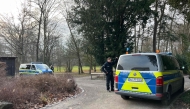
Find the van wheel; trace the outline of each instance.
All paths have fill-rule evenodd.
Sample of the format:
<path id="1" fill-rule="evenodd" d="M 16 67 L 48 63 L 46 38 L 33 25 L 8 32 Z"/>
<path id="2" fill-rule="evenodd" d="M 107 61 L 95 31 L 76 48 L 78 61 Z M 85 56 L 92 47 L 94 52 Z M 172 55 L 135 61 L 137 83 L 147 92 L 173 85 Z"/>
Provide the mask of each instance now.
<path id="1" fill-rule="evenodd" d="M 23 74 L 18 75 L 21 77 L 23 77 Z"/>
<path id="2" fill-rule="evenodd" d="M 129 98 L 129 96 L 127 96 L 121 95 L 121 98 L 125 99 L 123 100 L 128 100 Z"/>
<path id="3" fill-rule="evenodd" d="M 180 93 L 184 92 L 184 79 L 181 87 L 179 91 Z"/>
<path id="4" fill-rule="evenodd" d="M 169 88 L 168 93 L 167 91 L 166 98 L 165 99 L 161 101 L 163 105 L 169 105 L 169 104 L 171 100 L 171 88 Z"/>

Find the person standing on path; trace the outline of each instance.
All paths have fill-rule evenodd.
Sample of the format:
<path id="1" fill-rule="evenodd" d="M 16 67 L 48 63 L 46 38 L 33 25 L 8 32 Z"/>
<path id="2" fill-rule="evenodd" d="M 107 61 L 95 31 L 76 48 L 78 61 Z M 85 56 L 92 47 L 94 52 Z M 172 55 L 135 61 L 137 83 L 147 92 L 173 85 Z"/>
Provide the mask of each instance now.
<path id="1" fill-rule="evenodd" d="M 113 91 L 114 91 L 114 83 L 113 70 L 113 66 L 117 63 L 118 59 L 117 56 L 113 62 L 109 56 L 107 59 L 107 62 L 104 63 L 101 69 L 106 75 L 106 85 L 107 91 L 110 91 L 108 92 Z M 111 84 L 111 91 L 110 88 L 110 82 Z"/>
<path id="2" fill-rule="evenodd" d="M 52 65 L 51 64 L 50 68 L 54 73 L 54 66 Z"/>

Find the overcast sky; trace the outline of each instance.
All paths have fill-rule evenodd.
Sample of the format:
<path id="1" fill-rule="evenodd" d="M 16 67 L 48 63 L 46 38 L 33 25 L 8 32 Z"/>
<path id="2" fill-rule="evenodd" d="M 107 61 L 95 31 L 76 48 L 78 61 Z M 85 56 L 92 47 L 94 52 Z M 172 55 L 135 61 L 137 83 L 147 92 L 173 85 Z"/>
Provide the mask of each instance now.
<path id="1" fill-rule="evenodd" d="M 0 14 L 4 14 L 3 15 L 7 14 L 11 15 L 9 14 L 18 15 L 19 8 L 21 3 L 21 1 L 25 1 L 23 0 L 0 0 Z"/>

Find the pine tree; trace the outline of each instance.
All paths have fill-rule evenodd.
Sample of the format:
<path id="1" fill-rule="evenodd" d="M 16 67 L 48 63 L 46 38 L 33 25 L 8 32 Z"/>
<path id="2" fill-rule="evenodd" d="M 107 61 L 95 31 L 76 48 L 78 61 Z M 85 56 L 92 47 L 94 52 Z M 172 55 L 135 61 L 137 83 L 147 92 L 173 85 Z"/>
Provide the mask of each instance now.
<path id="1" fill-rule="evenodd" d="M 78 30 L 83 36 L 91 45 L 92 49 L 92 53 L 96 59 L 99 64 L 102 64 L 107 57 L 117 57 L 120 55 L 125 53 L 128 46 L 132 52 L 134 43 L 134 38 L 132 35 L 132 29 L 136 25 L 137 21 L 140 21 L 144 27 L 146 25 L 146 21 L 148 20 L 151 13 L 150 5 L 155 1 L 153 0 L 75 0 L 76 5 L 71 12 L 72 17 L 71 17 L 73 24 L 78 26 Z"/>

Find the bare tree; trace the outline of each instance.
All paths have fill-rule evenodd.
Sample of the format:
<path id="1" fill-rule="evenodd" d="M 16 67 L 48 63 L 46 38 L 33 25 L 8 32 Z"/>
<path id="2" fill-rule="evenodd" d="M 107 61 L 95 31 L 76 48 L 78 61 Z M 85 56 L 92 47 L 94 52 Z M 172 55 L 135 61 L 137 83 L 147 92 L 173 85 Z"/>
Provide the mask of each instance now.
<path id="1" fill-rule="evenodd" d="M 8 17 L 2 16 L 1 17 L 2 22 L 0 26 L 1 32 L 0 34 L 11 47 L 16 53 L 16 55 L 20 61 L 21 62 L 25 62 L 26 60 L 26 56 L 28 49 L 29 44 L 33 43 L 32 42 L 32 36 L 31 32 L 33 28 L 33 27 L 30 23 L 30 19 L 27 15 L 27 9 L 26 5 L 23 5 L 23 7 L 21 11 L 17 20 L 18 20 L 18 22 L 17 24 L 13 16 L 12 17 Z"/>
<path id="2" fill-rule="evenodd" d="M 167 1 L 165 0 L 159 1 L 161 0 L 155 0 L 155 4 L 154 17 L 154 23 L 153 38 L 153 52 L 156 52 L 156 48 L 157 42 L 156 44 L 157 37 L 157 33 L 158 27 L 159 21 L 160 23 L 162 19 L 164 14 L 165 8 Z"/>
<path id="3" fill-rule="evenodd" d="M 74 26 L 72 26 L 70 21 L 72 20 L 71 17 L 71 15 L 69 11 L 68 12 L 68 7 L 67 7 L 69 2 L 68 1 L 64 1 L 62 5 L 62 7 L 65 7 L 65 10 L 62 11 L 63 17 L 64 17 L 66 22 L 69 29 L 70 34 L 72 43 L 73 43 L 76 53 L 76 55 L 78 59 L 78 73 L 81 74 L 79 73 L 84 73 L 82 67 L 81 55 L 80 54 L 81 52 L 80 47 L 81 43 L 81 39 L 79 38 L 79 34 L 78 37 L 75 33 L 74 35 L 74 30 L 75 32 L 77 27 L 74 28 Z"/>
<path id="4" fill-rule="evenodd" d="M 28 1 L 32 8 L 29 12 L 30 13 L 30 17 L 32 17 L 34 21 L 35 21 L 38 26 L 36 29 L 37 29 L 36 47 L 36 61 L 43 60 L 44 63 L 49 64 L 51 63 L 50 60 L 53 49 L 56 45 L 56 42 L 58 42 L 58 38 L 61 37 L 61 33 L 56 30 L 60 27 L 57 25 L 59 22 L 59 20 L 55 20 L 58 18 L 55 18 L 59 12 L 59 10 L 57 9 L 59 6 L 59 0 L 30 0 Z M 41 59 L 39 59 L 39 58 L 40 52 L 41 54 Z M 44 40 L 43 41 L 43 42 L 40 41 Z M 41 52 L 42 51 L 42 54 Z"/>
<path id="5" fill-rule="evenodd" d="M 31 8 L 32 7 L 32 3 L 34 3 L 37 7 L 38 5 L 39 11 L 40 9 L 39 14 L 39 16 L 35 14 L 37 13 L 36 10 L 32 11 L 30 7 L 30 9 L 28 12 L 30 17 L 31 17 L 36 21 L 38 26 L 38 30 L 36 44 L 36 61 L 39 61 L 39 48 L 40 44 L 39 46 L 40 42 L 41 31 L 42 19 L 43 21 L 42 17 L 42 13 L 44 9 L 44 3 L 39 0 L 35 1 L 29 0 L 28 3 Z"/>
<path id="6" fill-rule="evenodd" d="M 73 43 L 73 39 L 72 41 L 71 36 L 67 41 L 65 51 L 64 57 L 65 59 L 64 58 L 65 64 L 65 71 L 68 72 L 72 72 L 73 66 L 76 65 L 77 60 L 76 56 L 75 47 Z"/>

